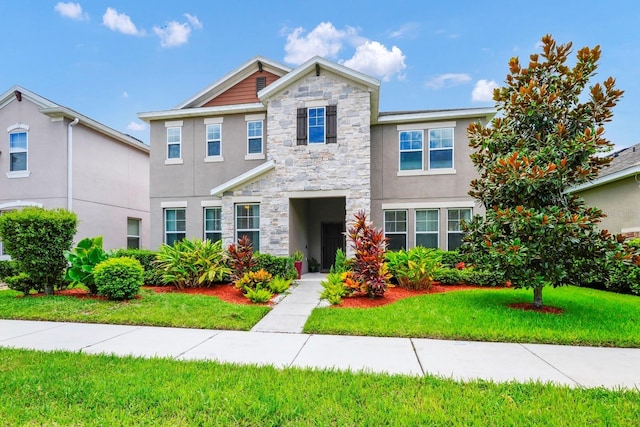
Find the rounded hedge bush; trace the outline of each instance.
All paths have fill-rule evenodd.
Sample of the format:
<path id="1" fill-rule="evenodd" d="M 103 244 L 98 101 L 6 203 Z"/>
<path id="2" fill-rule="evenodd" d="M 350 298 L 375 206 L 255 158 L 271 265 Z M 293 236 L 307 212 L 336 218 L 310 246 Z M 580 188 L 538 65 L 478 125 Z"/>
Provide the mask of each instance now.
<path id="1" fill-rule="evenodd" d="M 99 294 L 113 300 L 121 300 L 130 299 L 136 296 L 143 284 L 144 270 L 139 261 L 129 257 L 114 257 L 97 264 L 93 271 L 95 283 Z"/>

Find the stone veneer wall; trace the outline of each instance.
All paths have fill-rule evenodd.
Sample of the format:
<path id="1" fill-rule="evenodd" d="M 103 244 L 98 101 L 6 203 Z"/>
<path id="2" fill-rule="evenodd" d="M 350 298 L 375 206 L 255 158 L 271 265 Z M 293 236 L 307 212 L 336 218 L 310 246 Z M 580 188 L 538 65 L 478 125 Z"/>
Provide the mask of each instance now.
<path id="1" fill-rule="evenodd" d="M 234 241 L 235 220 L 234 203 L 260 199 L 260 251 L 282 256 L 289 254 L 289 192 L 308 192 L 310 197 L 318 196 L 327 191 L 340 191 L 346 195 L 346 223 L 350 223 L 354 214 L 360 210 L 370 213 L 370 172 L 371 168 L 370 99 L 368 90 L 323 69 L 319 77 L 312 73 L 294 83 L 269 101 L 266 122 L 266 148 L 267 160 L 275 161 L 275 169 L 242 188 L 226 193 L 223 197 L 222 219 L 223 239 L 226 246 Z M 337 105 L 337 144 L 316 144 L 301 146 L 296 145 L 297 108 L 305 107 L 305 101 L 326 101 L 328 105 Z"/>

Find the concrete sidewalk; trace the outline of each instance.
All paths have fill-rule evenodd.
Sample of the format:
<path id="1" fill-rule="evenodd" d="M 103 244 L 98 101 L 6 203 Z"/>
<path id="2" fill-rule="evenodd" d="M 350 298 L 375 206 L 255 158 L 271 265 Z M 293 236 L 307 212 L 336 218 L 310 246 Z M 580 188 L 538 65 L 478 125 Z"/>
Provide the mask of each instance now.
<path id="1" fill-rule="evenodd" d="M 540 381 L 579 387 L 640 388 L 640 349 L 576 347 L 552 345 L 451 341 L 423 339 L 315 335 L 293 333 L 249 332 L 51 322 L 0 320 L 0 346 L 50 351 L 55 350 L 149 357 L 165 357 L 180 360 L 212 360 L 245 364 L 271 365 L 282 368 L 293 367 L 363 371 L 417 376 L 432 375 L 460 380 L 483 379 L 497 382 L 512 381 Z"/>

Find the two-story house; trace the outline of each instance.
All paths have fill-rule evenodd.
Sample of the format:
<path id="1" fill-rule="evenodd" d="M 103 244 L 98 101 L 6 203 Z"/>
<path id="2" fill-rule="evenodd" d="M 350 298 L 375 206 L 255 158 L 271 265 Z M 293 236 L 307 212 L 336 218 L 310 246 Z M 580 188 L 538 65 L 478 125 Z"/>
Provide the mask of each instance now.
<path id="1" fill-rule="evenodd" d="M 47 208 L 65 208 L 75 212 L 79 219 L 77 239 L 102 235 L 105 248 L 149 247 L 149 146 L 137 139 L 112 129 L 94 120 L 19 86 L 15 86 L 0 95 L 0 129 L 6 132 L 0 143 L 0 213 L 29 206 L 37 206 Z M 6 256 L 0 243 L 0 258 Z"/>
<path id="2" fill-rule="evenodd" d="M 151 247 L 186 237 L 222 239 L 226 246 L 244 235 L 250 236 L 256 250 L 284 256 L 298 249 L 319 261 L 323 270 L 333 263 L 336 249 L 345 247 L 344 233 L 356 212 L 362 210 L 368 213 L 376 226 L 383 227 L 391 248 L 422 246 L 455 249 L 461 241 L 460 220 L 469 218 L 477 207 L 467 193 L 475 171 L 470 160 L 466 128 L 471 121 L 486 121 L 496 113 L 492 108 L 422 111 L 379 112 L 380 83 L 377 79 L 316 56 L 294 69 L 262 57 L 256 57 L 172 109 L 142 113 L 138 116 L 150 124 L 151 166 Z"/>

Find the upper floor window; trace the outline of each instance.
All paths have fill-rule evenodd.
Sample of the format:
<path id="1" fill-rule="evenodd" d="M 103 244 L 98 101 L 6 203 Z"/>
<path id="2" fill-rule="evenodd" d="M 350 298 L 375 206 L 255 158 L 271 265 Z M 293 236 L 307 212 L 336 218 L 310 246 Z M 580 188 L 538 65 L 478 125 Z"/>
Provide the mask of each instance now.
<path id="1" fill-rule="evenodd" d="M 28 140 L 26 131 L 17 131 L 9 134 L 9 149 L 10 165 L 9 172 L 27 171 L 28 149 Z"/>
<path id="2" fill-rule="evenodd" d="M 248 151 L 248 154 L 261 154 L 263 151 L 263 121 L 248 121 L 247 124 Z"/>
<path id="3" fill-rule="evenodd" d="M 423 170 L 423 131 L 419 130 L 417 131 L 400 131 L 400 170 Z"/>
<path id="4" fill-rule="evenodd" d="M 210 240 L 214 242 L 222 239 L 221 212 L 221 207 L 214 207 L 210 208 L 204 208 L 204 238 Z"/>
<path id="5" fill-rule="evenodd" d="M 181 127 L 167 127 L 167 159 L 181 159 Z"/>
<path id="6" fill-rule="evenodd" d="M 297 145 L 333 143 L 337 142 L 337 105 L 329 105 L 321 107 L 298 108 L 297 113 Z"/>
<path id="7" fill-rule="evenodd" d="M 207 157 L 216 156 L 221 156 L 221 124 L 208 124 L 206 128 Z"/>
<path id="8" fill-rule="evenodd" d="M 453 129 L 449 128 L 442 129 L 435 129 L 429 130 L 429 169 L 448 169 L 453 168 Z"/>
<path id="9" fill-rule="evenodd" d="M 387 250 L 398 250 L 407 247 L 407 210 L 386 210 L 384 213 L 384 231 L 385 237 L 388 239 L 387 244 Z"/>
<path id="10" fill-rule="evenodd" d="M 453 169 L 453 128 L 437 128 L 439 129 L 419 130 L 404 130 L 399 132 L 399 169 L 402 171 L 412 171 L 446 169 Z M 426 154 L 424 140 L 425 132 L 427 132 L 428 141 Z"/>

